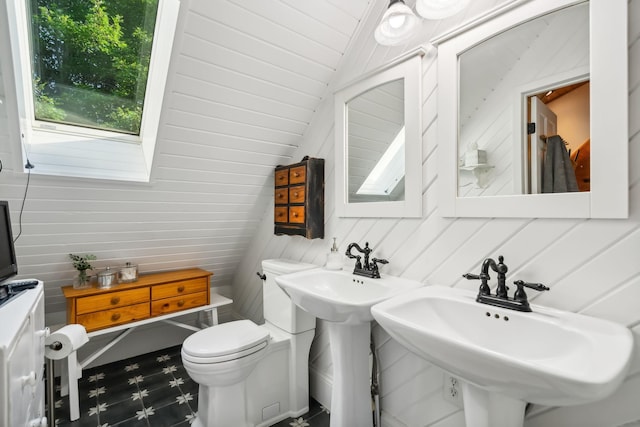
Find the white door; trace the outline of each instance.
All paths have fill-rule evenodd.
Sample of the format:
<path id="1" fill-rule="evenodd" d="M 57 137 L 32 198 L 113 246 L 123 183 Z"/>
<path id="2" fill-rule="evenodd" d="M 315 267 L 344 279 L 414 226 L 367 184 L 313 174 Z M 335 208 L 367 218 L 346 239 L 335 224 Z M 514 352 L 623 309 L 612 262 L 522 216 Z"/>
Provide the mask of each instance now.
<path id="1" fill-rule="evenodd" d="M 538 194 L 542 192 L 542 180 L 546 143 L 545 141 L 546 137 L 552 136 L 557 134 L 557 115 L 552 111 L 537 97 L 533 96 L 531 98 L 531 114 L 530 116 L 535 124 L 535 131 L 530 136 L 530 156 L 531 160 L 530 167 L 530 179 L 528 180 L 531 194 Z"/>

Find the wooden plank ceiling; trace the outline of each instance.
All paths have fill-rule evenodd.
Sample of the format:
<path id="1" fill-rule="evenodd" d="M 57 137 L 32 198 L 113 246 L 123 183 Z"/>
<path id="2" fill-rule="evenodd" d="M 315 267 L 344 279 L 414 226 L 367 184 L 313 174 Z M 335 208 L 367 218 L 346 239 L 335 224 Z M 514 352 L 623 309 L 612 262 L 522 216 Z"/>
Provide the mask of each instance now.
<path id="1" fill-rule="evenodd" d="M 244 256 L 249 238 L 268 209 L 272 194 L 274 166 L 300 161 L 291 155 L 301 142 L 321 101 L 332 96 L 332 80 L 343 60 L 343 56 L 368 11 L 371 0 L 318 0 L 310 1 L 288 0 L 218 0 L 214 1 L 190 1 L 182 4 L 186 9 L 180 22 L 173 50 L 169 77 L 154 173 L 157 189 L 200 193 L 203 197 L 202 202 L 213 217 L 218 212 L 226 212 L 229 222 L 215 227 L 227 227 L 228 238 L 212 246 L 215 259 L 205 263 L 204 267 L 216 271 L 215 286 L 228 286 L 239 261 Z"/>
<path id="2" fill-rule="evenodd" d="M 336 0 L 307 1 L 285 0 L 217 0 L 213 1 L 191 1 L 186 4 L 188 12 L 173 52 L 173 71 L 170 82 L 171 97 L 166 105 L 169 111 L 165 135 L 166 139 L 216 148 L 210 153 L 211 159 L 238 162 L 260 168 L 257 172 L 267 174 L 268 167 L 287 162 L 293 149 L 297 147 L 311 120 L 320 100 L 329 95 L 328 86 L 358 25 L 368 6 L 369 0 L 351 0 L 347 2 Z"/>

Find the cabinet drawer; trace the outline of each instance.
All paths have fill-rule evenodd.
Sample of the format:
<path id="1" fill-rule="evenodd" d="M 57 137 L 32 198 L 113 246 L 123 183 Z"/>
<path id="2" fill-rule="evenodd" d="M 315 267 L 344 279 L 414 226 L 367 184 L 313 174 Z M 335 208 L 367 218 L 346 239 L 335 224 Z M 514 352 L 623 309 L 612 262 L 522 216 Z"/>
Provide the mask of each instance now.
<path id="1" fill-rule="evenodd" d="M 289 209 L 289 222 L 292 223 L 304 223 L 305 221 L 305 210 L 304 206 L 291 206 Z"/>
<path id="2" fill-rule="evenodd" d="M 156 285 L 152 287 L 152 300 L 156 300 L 161 299 L 204 291 L 206 292 L 208 286 L 208 282 L 207 278 L 198 278 L 196 279 L 185 280 L 161 285 Z"/>
<path id="3" fill-rule="evenodd" d="M 275 173 L 275 186 L 277 187 L 281 186 L 288 185 L 289 181 L 289 169 L 282 169 L 280 170 L 276 170 Z"/>
<path id="4" fill-rule="evenodd" d="M 289 179 L 289 183 L 292 184 L 297 184 L 304 183 L 306 178 L 306 167 L 304 165 L 300 166 L 294 167 L 290 169 Z"/>
<path id="5" fill-rule="evenodd" d="M 94 312 L 106 309 L 116 308 L 149 301 L 149 287 L 143 287 L 145 288 L 133 289 L 124 291 L 112 292 L 79 298 L 76 301 L 76 314 L 82 314 Z"/>
<path id="6" fill-rule="evenodd" d="M 285 188 L 277 188 L 275 191 L 275 204 L 287 204 L 289 200 L 289 194 L 288 187 L 283 187 Z"/>
<path id="7" fill-rule="evenodd" d="M 304 185 L 300 185 L 298 186 L 293 186 L 289 188 L 289 202 L 292 203 L 304 203 L 305 199 L 305 187 Z"/>
<path id="8" fill-rule="evenodd" d="M 284 207 L 275 207 L 274 217 L 274 221 L 278 223 L 286 223 L 288 219 L 288 209 L 285 205 Z"/>
<path id="9" fill-rule="evenodd" d="M 82 324 L 88 332 L 92 331 L 148 318 L 150 313 L 149 302 L 106 310 L 77 316 L 77 323 Z"/>
<path id="10" fill-rule="evenodd" d="M 152 301 L 151 314 L 152 316 L 156 316 L 200 306 L 207 304 L 207 292 L 199 292 L 181 296 Z"/>

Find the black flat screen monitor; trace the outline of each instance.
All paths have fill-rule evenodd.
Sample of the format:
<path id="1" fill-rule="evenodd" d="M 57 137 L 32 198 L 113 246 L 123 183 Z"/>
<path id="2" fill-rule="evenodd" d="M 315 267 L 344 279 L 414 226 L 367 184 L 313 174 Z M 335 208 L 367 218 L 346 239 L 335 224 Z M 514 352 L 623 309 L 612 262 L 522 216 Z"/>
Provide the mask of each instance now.
<path id="1" fill-rule="evenodd" d="M 7 201 L 0 201 L 0 283 L 16 275 L 18 271 L 17 266 L 16 256 L 12 234 L 11 221 L 9 211 L 9 206 Z"/>

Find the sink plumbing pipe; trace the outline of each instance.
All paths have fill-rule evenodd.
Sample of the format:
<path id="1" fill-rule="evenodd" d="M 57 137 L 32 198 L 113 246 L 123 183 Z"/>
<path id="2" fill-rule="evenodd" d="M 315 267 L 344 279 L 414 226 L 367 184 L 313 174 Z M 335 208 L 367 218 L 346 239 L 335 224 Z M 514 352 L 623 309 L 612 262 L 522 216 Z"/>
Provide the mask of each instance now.
<path id="1" fill-rule="evenodd" d="M 373 339 L 373 335 L 371 332 L 370 345 L 370 349 L 372 357 L 371 387 L 372 409 L 373 423 L 373 427 L 381 427 L 380 420 L 379 390 L 379 384 L 378 379 L 379 375 L 377 359 L 375 348 L 375 344 Z"/>

